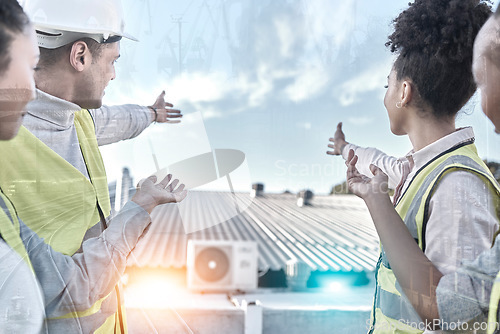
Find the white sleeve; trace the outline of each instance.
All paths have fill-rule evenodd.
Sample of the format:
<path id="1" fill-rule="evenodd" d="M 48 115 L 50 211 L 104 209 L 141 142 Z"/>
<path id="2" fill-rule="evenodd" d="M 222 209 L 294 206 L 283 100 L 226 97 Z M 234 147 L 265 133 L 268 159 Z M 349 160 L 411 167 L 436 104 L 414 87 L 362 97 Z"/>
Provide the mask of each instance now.
<path id="1" fill-rule="evenodd" d="M 371 163 L 373 164 L 381 169 L 384 173 L 388 175 L 389 181 L 389 188 L 395 189 L 400 182 L 403 174 L 403 168 L 402 166 L 403 162 L 396 157 L 390 156 L 375 148 L 364 148 L 351 144 L 347 144 L 342 151 L 342 156 L 346 161 L 350 149 L 353 149 L 358 157 L 358 161 L 356 166 L 360 173 L 369 177 L 373 176 L 369 168 Z"/>
<path id="2" fill-rule="evenodd" d="M 499 200 L 486 183 L 478 175 L 465 171 L 454 171 L 443 177 L 429 203 L 429 217 L 426 230 L 426 245 L 425 254 L 444 275 L 455 272 L 463 260 L 472 261 L 478 257 L 483 251 L 490 249 L 495 232 L 498 228 L 498 218 L 496 212 Z"/>
<path id="3" fill-rule="evenodd" d="M 103 106 L 98 109 L 89 110 L 94 121 L 96 132 L 97 141 L 99 146 L 105 145 L 136 137 L 145 129 L 150 125 L 153 120 L 151 112 L 149 108 L 137 105 L 127 104 L 128 105 L 110 106 Z"/>
<path id="4" fill-rule="evenodd" d="M 47 333 L 43 326 L 45 315 L 45 311 L 42 293 L 34 274 L 30 269 L 25 261 L 11 248 L 0 238 L 0 332 L 3 333 Z"/>

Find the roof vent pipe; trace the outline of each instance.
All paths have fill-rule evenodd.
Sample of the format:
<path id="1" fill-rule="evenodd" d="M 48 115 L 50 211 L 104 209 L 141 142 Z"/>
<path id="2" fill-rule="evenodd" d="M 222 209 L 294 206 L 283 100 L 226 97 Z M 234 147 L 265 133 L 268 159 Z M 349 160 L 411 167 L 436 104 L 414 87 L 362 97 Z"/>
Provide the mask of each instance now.
<path id="1" fill-rule="evenodd" d="M 251 196 L 252 197 L 258 197 L 262 196 L 262 195 L 264 191 L 264 184 L 260 183 L 256 183 L 252 185 Z"/>
<path id="2" fill-rule="evenodd" d="M 302 190 L 304 191 L 300 191 L 297 195 L 297 205 L 300 207 L 302 207 L 306 205 L 310 205 L 310 202 L 314 196 L 313 192 L 309 190 Z"/>

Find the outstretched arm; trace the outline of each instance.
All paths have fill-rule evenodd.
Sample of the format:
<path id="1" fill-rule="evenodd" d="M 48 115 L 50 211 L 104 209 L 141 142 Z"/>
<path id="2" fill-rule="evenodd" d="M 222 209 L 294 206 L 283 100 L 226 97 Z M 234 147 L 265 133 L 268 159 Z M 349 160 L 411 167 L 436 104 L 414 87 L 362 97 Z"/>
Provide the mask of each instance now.
<path id="1" fill-rule="evenodd" d="M 432 324 L 434 319 L 439 319 L 435 291 L 442 274 L 425 255 L 413 238 L 399 215 L 394 208 L 388 195 L 388 178 L 380 169 L 372 164 L 371 169 L 374 176 L 370 178 L 363 175 L 357 170 L 356 165 L 358 158 L 351 149 L 346 163 L 348 167 L 347 174 L 347 181 L 350 190 L 365 201 L 370 213 L 392 269 L 400 284 L 409 300 L 422 319 Z"/>
<path id="2" fill-rule="evenodd" d="M 51 318 L 63 316 L 69 313 L 87 310 L 99 300 L 105 297 L 111 292 L 125 270 L 127 257 L 140 239 L 151 222 L 149 214 L 155 206 L 161 204 L 179 202 L 183 200 L 187 194 L 182 185 L 176 188 L 178 181 L 170 183 L 171 175 L 155 185 L 156 177 L 150 177 L 143 182 L 131 201 L 109 222 L 109 226 L 99 237 L 89 239 L 83 243 L 82 248 L 83 252 L 70 256 L 56 252 L 35 233 L 21 222 L 21 237 L 29 255 L 35 272 L 44 293 L 47 317 Z"/>
<path id="3" fill-rule="evenodd" d="M 93 118 L 96 131 L 96 135 L 99 146 L 105 145 L 128 139 L 134 138 L 144 131 L 152 122 L 167 123 L 179 123 L 182 116 L 181 111 L 176 109 L 172 109 L 173 105 L 165 100 L 165 92 L 163 91 L 158 97 L 153 105 L 147 107 L 138 105 L 130 104 L 114 106 L 103 106 L 99 109 L 89 110 Z"/>
<path id="4" fill-rule="evenodd" d="M 165 91 L 163 91 L 158 97 L 153 105 L 148 107 L 153 111 L 153 120 L 154 122 L 175 124 L 180 123 L 180 119 L 182 115 L 179 109 L 173 109 L 173 104 L 165 101 Z"/>
<path id="5" fill-rule="evenodd" d="M 389 155 L 377 149 L 369 147 L 367 148 L 360 147 L 350 143 L 345 140 L 345 135 L 342 129 L 342 122 L 340 122 L 333 137 L 329 139 L 330 144 L 327 146 L 333 150 L 327 152 L 328 155 L 341 155 L 347 161 L 348 152 L 352 149 L 358 157 L 357 169 L 360 173 L 366 176 L 371 176 L 370 167 L 372 164 L 380 168 L 389 178 L 389 188 L 395 189 L 403 177 L 403 162 L 397 158 Z"/>
<path id="6" fill-rule="evenodd" d="M 345 139 L 345 134 L 343 133 L 342 126 L 342 122 L 338 122 L 336 130 L 333 137 L 332 137 L 328 140 L 332 143 L 327 146 L 332 149 L 331 151 L 327 151 L 327 154 L 332 155 L 342 155 L 342 153 L 347 144 L 349 144 Z"/>

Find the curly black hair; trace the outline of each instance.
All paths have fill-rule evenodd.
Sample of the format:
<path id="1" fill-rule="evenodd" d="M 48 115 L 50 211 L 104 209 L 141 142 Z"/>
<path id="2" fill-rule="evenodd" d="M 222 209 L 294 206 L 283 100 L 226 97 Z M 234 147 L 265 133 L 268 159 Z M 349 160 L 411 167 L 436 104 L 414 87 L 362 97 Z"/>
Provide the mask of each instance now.
<path id="1" fill-rule="evenodd" d="M 474 93 L 476 88 L 472 73 L 472 57 L 474 41 L 481 27 L 487 20 L 491 14 L 491 2 L 484 0 L 416 0 L 393 21 L 394 31 L 388 38 L 386 45 L 390 50 L 398 55 L 393 68 L 397 75 L 397 80 L 410 79 L 416 87 L 419 97 L 416 101 L 418 106 L 423 109 L 431 109 L 433 114 L 437 118 L 454 116 L 464 105 Z"/>
<path id="2" fill-rule="evenodd" d="M 24 12 L 17 0 L 0 0 L 0 76 L 7 70 L 11 60 L 9 50 L 12 41 L 15 33 L 24 33 L 30 24 L 29 18 Z"/>

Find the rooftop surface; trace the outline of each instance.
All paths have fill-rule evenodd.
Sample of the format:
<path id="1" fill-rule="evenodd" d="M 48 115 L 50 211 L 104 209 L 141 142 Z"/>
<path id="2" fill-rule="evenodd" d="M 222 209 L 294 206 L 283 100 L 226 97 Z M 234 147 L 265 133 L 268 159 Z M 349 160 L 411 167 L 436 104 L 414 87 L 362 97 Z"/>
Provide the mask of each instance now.
<path id="1" fill-rule="evenodd" d="M 298 207 L 296 195 L 290 194 L 266 194 L 253 198 L 245 194 L 239 194 L 191 191 L 186 199 L 181 204 L 168 204 L 157 207 L 152 214 L 153 223 L 149 231 L 139 243 L 129 261 L 128 266 L 148 267 L 181 268 L 186 266 L 186 253 L 188 240 L 251 240 L 257 241 L 259 253 L 258 266 L 261 271 L 284 269 L 287 260 L 294 259 L 303 261 L 314 271 L 350 272 L 373 271 L 378 257 L 378 238 L 369 214 L 362 200 L 351 195 L 315 196 L 309 205 Z"/>

